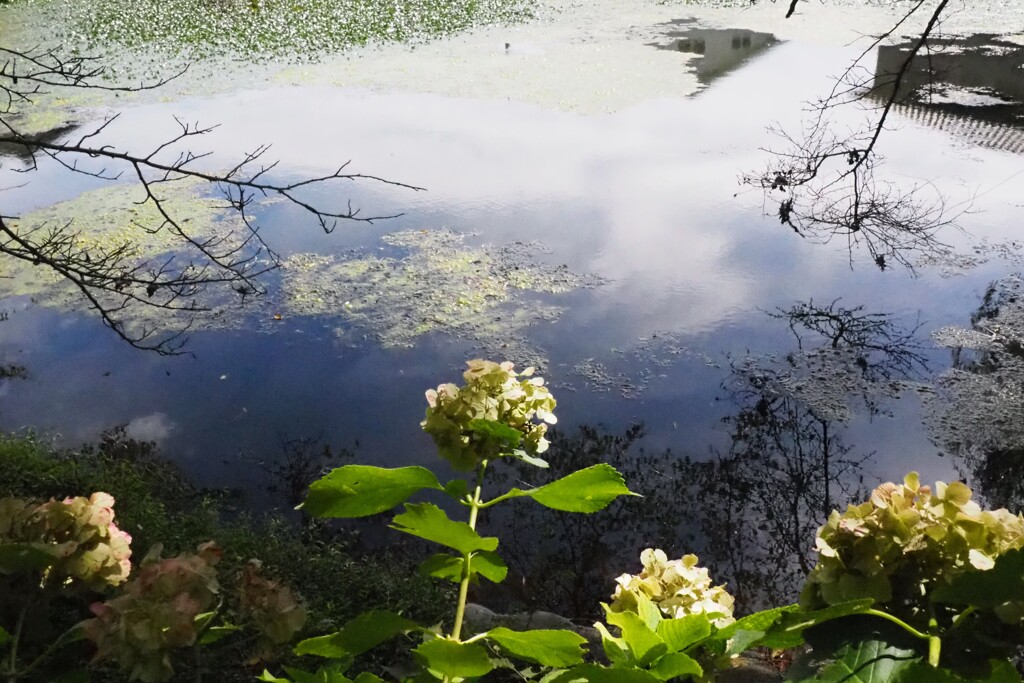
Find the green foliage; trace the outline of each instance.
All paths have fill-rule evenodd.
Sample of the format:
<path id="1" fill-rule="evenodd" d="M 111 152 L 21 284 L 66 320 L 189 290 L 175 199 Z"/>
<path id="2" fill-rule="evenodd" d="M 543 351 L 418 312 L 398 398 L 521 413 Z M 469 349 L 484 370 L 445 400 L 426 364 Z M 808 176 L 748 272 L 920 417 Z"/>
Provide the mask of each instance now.
<path id="1" fill-rule="evenodd" d="M 533 368 L 517 374 L 511 362 L 469 361 L 462 388 L 448 383 L 427 392 L 428 410 L 422 426 L 433 438 L 441 458 L 457 469 L 477 471 L 475 483 L 455 479 L 442 488 L 436 478 L 423 468 L 384 469 L 353 465 L 337 468 L 312 486 L 304 507 L 309 513 L 332 517 L 361 517 L 403 503 L 405 510 L 394 517 L 390 528 L 450 549 L 454 554 L 435 554 L 420 566 L 424 574 L 460 584 L 450 632 L 422 627 L 391 613 L 366 612 L 334 633 L 302 641 L 295 649 L 296 654 L 316 655 L 333 661 L 314 672 L 289 670 L 290 680 L 343 680 L 355 656 L 401 633 L 419 634 L 420 642 L 411 651 L 419 668 L 415 680 L 469 681 L 488 674 L 504 662 L 495 654 L 511 656 L 548 668 L 582 665 L 584 639 L 575 633 L 549 630 L 517 632 L 502 627 L 463 639 L 462 632 L 468 586 L 481 575 L 496 583 L 504 579 L 508 568 L 497 552 L 498 538 L 481 536 L 475 528 L 480 510 L 517 498 L 528 496 L 548 509 L 596 513 L 620 496 L 630 494 L 619 473 L 607 464 L 599 464 L 529 490 L 512 489 L 485 502 L 481 493 L 489 462 L 498 458 L 516 458 L 529 465 L 546 469 L 547 463 L 534 456 L 547 448 L 546 425 L 555 423 L 554 402 L 541 377 L 533 377 Z M 467 522 L 452 520 L 445 510 L 430 502 L 412 503 L 405 501 L 417 492 L 441 490 L 469 510 Z M 266 672 L 262 680 L 284 680 Z"/>

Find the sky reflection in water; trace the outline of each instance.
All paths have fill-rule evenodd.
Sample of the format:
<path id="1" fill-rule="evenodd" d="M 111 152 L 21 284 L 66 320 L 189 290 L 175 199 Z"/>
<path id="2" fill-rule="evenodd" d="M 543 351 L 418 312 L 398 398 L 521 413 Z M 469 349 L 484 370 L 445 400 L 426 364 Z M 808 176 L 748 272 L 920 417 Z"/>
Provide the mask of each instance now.
<path id="1" fill-rule="evenodd" d="M 423 194 L 363 183 L 352 186 L 353 203 L 373 212 L 405 211 L 404 217 L 370 226 L 341 227 L 328 237 L 280 206 L 267 208 L 267 239 L 283 255 L 308 251 L 377 253 L 380 235 L 394 231 L 447 229 L 471 235 L 470 244 L 538 240 L 551 250 L 547 261 L 609 280 L 599 288 L 537 297 L 566 309 L 558 320 L 529 328 L 529 341 L 546 352 L 562 427 L 589 422 L 619 432 L 635 420 L 647 423 L 646 447 L 701 457 L 728 446 L 728 429 L 720 420 L 736 410 L 723 388 L 731 358 L 792 351 L 797 347 L 785 324 L 763 313 L 810 299 L 896 315 L 907 327 L 922 322 L 921 334 L 948 324 L 968 325 L 988 282 L 1014 269 L 998 259 L 951 279 L 925 267 L 916 279 L 901 269 L 880 272 L 858 253 L 851 269 L 845 244 L 809 245 L 764 212 L 761 195 L 737 186 L 739 172 L 763 167 L 768 124 L 798 125 L 801 101 L 820 95 L 853 54 L 850 50 L 785 43 L 766 51 L 714 82 L 696 97 L 650 101 L 615 114 L 586 116 L 515 103 L 311 87 L 257 91 L 128 109 L 109 136 L 134 149 L 173 132 L 173 116 L 223 124 L 206 142 L 225 161 L 261 142 L 271 142 L 289 175 L 327 173 L 349 158 L 356 170 L 428 188 Z M 468 341 L 427 333 L 410 349 L 384 349 L 356 328 L 337 338 L 338 320 L 285 317 L 280 323 L 250 321 L 249 329 L 193 333 L 188 356 L 162 359 L 124 346 L 90 316 L 65 315 L 15 299 L 6 301 L 0 359 L 27 366 L 30 379 L 0 384 L 0 428 L 31 426 L 71 444 L 94 437 L 104 428 L 128 422 L 132 434 L 154 440 L 204 482 L 248 487 L 257 479 L 251 466 L 238 462 L 238 453 L 275 454 L 282 439 L 316 435 L 337 446 L 353 446 L 363 460 L 385 464 L 432 463 L 430 441 L 419 430 L 425 388 L 458 378 L 464 359 L 481 354 Z M 900 131 L 885 137 L 886 175 L 931 181 L 953 203 L 975 200 L 963 223 L 972 236 L 950 233 L 943 238 L 965 248 L 982 237 L 994 243 L 1013 238 L 1020 214 L 1021 156 L 982 148 L 916 121 L 899 119 Z M 866 478 L 892 478 L 916 467 L 927 481 L 955 476 L 950 462 L 938 458 L 921 425 L 918 401 L 910 395 L 886 405 L 895 417 L 853 416 L 846 437 L 861 454 L 876 452 Z M 49 197 L 58 172 L 44 167 L 28 188 L 6 197 L 8 212 L 28 210 Z M 611 385 L 595 387 L 580 370 L 582 361 L 605 369 Z M 949 352 L 934 348 L 927 352 L 938 372 L 948 365 Z M 618 388 L 625 384 L 643 389 L 625 399 Z"/>

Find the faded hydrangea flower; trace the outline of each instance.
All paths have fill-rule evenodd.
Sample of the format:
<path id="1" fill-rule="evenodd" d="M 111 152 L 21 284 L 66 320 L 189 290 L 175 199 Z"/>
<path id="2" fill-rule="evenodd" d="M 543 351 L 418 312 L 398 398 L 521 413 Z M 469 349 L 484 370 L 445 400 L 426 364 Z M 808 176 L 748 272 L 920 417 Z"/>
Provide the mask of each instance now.
<path id="1" fill-rule="evenodd" d="M 685 555 L 681 559 L 669 561 L 663 550 L 647 548 L 641 554 L 642 571 L 638 575 L 623 574 L 616 579 L 616 586 L 610 609 L 615 612 L 638 611 L 638 596 L 643 595 L 659 608 L 666 618 L 679 618 L 693 614 L 716 615 L 711 622 L 721 628 L 735 621 L 733 617 L 734 597 L 725 590 L 724 585 L 713 586 L 707 569 L 698 566 L 698 556 L 691 554 Z"/>
<path id="2" fill-rule="evenodd" d="M 441 456 L 457 469 L 470 470 L 483 460 L 508 454 L 507 442 L 478 422 L 499 423 L 520 433 L 520 449 L 531 455 L 543 453 L 549 447 L 545 437 L 547 425 L 557 423 L 553 412 L 556 404 L 541 377 L 533 377 L 534 368 L 527 368 L 520 373 L 515 372 L 512 362 L 497 363 L 480 359 L 468 361 L 468 368 L 463 374 L 465 385 L 461 388 L 449 383 L 427 391 L 428 410 L 421 426 L 433 439 Z"/>
<path id="3" fill-rule="evenodd" d="M 998 556 L 1007 550 L 1024 547 L 1024 517 L 1004 510 L 983 510 L 973 499 L 971 489 L 961 482 L 937 483 L 934 489 L 921 485 L 917 473 L 911 472 L 902 484 L 886 483 L 875 489 L 868 501 L 858 505 L 850 505 L 843 514 L 833 510 L 826 524 L 819 529 L 816 538 L 817 564 L 808 576 L 801 599 L 801 606 L 815 608 L 856 599 L 871 598 L 907 617 L 922 610 L 928 593 L 964 572 L 990 569 Z M 1020 622 L 1021 607 L 1009 604 L 996 612 L 1007 621 Z"/>
<path id="4" fill-rule="evenodd" d="M 151 552 L 131 581 L 127 583 L 121 595 L 106 602 L 92 604 L 90 609 L 96 617 L 82 622 L 83 633 L 98 648 L 92 661 L 115 660 L 129 679 L 152 683 L 170 680 L 175 675 L 169 656 L 173 649 L 194 645 L 201 626 L 195 617 L 211 610 L 217 601 L 219 590 L 215 567 L 220 558 L 220 550 L 212 543 L 200 545 L 196 553 L 159 560 L 159 548 Z"/>
<path id="5" fill-rule="evenodd" d="M 83 585 L 96 590 L 125 583 L 131 570 L 131 536 L 114 525 L 114 498 L 107 493 L 97 492 L 88 497 L 69 497 L 62 501 L 53 500 L 40 504 L 14 498 L 0 499 L 0 544 L 19 545 L 43 557 L 50 555 L 40 579 L 52 585 Z"/>
<path id="6" fill-rule="evenodd" d="M 257 560 L 251 560 L 243 567 L 240 577 L 239 615 L 259 633 L 252 661 L 271 658 L 276 647 L 287 643 L 302 629 L 307 617 L 307 611 L 290 587 L 276 580 L 268 579 L 261 575 L 261 563 Z"/>

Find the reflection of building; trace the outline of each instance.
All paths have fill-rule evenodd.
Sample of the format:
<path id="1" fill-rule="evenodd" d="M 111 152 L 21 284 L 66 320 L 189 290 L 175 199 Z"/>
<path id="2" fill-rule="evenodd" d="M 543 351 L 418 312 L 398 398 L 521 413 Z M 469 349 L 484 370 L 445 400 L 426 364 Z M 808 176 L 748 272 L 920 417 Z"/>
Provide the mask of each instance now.
<path id="1" fill-rule="evenodd" d="M 78 126 L 75 125 L 63 125 L 41 133 L 23 136 L 27 144 L 0 143 L 0 157 L 6 156 L 16 158 L 26 163 L 31 160 L 34 149 L 29 145 L 33 142 L 56 143 Z"/>
<path id="2" fill-rule="evenodd" d="M 966 39 L 933 41 L 931 52 L 914 57 L 901 80 L 895 101 L 895 111 L 917 122 L 945 131 L 978 146 L 1024 154 L 1024 47 L 989 36 L 979 35 Z M 895 76 L 905 64 L 910 45 L 879 47 L 874 83 L 868 96 L 878 101 L 886 101 L 893 95 Z"/>
<path id="3" fill-rule="evenodd" d="M 690 29 L 669 31 L 666 35 L 669 41 L 651 44 L 658 48 L 700 55 L 702 57 L 692 62 L 700 83 L 707 84 L 733 70 L 750 58 L 768 49 L 778 41 L 773 35 L 742 29 L 719 29 L 691 28 Z M 672 22 L 677 27 L 683 22 Z"/>

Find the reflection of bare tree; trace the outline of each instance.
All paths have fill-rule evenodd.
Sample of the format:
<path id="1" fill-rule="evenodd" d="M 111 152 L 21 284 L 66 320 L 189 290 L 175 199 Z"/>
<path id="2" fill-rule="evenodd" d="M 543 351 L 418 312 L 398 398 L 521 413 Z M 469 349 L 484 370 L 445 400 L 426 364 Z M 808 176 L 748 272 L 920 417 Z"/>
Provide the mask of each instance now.
<path id="1" fill-rule="evenodd" d="M 910 378 L 929 369 L 917 336 L 921 326 L 920 322 L 911 328 L 904 327 L 888 313 L 866 313 L 863 306 L 846 308 L 839 305 L 839 300 L 835 300 L 826 306 L 816 305 L 812 299 L 795 305 L 788 309 L 780 309 L 768 314 L 774 318 L 787 320 L 801 350 L 807 333 L 819 336 L 830 349 L 848 348 L 856 351 L 855 362 L 869 380 L 875 381 Z"/>
<path id="2" fill-rule="evenodd" d="M 873 40 L 841 76 L 829 94 L 811 105 L 811 117 L 799 135 L 778 131 L 784 142 L 784 149 L 772 151 L 773 159 L 764 171 L 745 175 L 744 182 L 761 188 L 774 199 L 778 192 L 778 218 L 804 238 L 824 243 L 845 239 L 852 263 L 854 249 L 864 248 L 881 270 L 895 262 L 909 268 L 918 255 L 946 252 L 947 248 L 938 238 L 939 231 L 957 218 L 938 194 L 926 193 L 924 184 L 906 188 L 878 177 L 879 142 L 914 59 L 926 51 L 950 0 L 914 0 L 893 27 Z M 867 57 L 884 42 L 895 35 L 918 13 L 928 16 L 926 24 L 891 72 L 878 75 L 862 66 Z M 882 90 L 888 93 L 879 99 L 874 115 L 861 127 L 839 129 L 830 113 L 838 106 L 869 103 L 872 93 Z M 798 1 L 791 0 L 790 14 Z"/>
<path id="3" fill-rule="evenodd" d="M 862 307 L 844 308 L 834 301 L 824 307 L 808 300 L 767 314 L 786 321 L 796 337 L 798 349 L 782 358 L 763 356 L 734 360 L 724 388 L 738 411 L 724 420 L 731 428 L 731 447 L 707 463 L 690 463 L 694 485 L 705 501 L 698 514 L 709 549 L 708 561 L 723 578 L 728 577 L 745 609 L 793 598 L 807 571 L 813 566 L 811 538 L 830 511 L 858 495 L 864 487 L 862 468 L 869 455 L 857 454 L 842 436 L 855 404 L 861 404 L 873 416 L 883 412 L 884 401 L 900 394 L 908 378 L 927 368 L 915 333 L 919 326 L 906 328 L 890 314 L 866 312 Z"/>
<path id="4" fill-rule="evenodd" d="M 1024 356 L 1024 280 L 1021 275 L 1011 275 L 993 283 L 989 286 L 977 311 L 971 316 L 970 327 L 949 327 L 938 330 L 933 335 L 938 343 L 951 349 L 954 366 L 938 379 L 934 398 L 929 402 L 928 419 L 933 438 L 941 449 L 955 457 L 975 486 L 993 505 L 1016 509 L 1024 509 Z"/>

